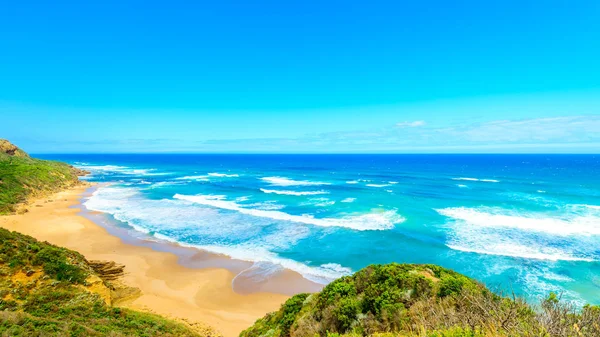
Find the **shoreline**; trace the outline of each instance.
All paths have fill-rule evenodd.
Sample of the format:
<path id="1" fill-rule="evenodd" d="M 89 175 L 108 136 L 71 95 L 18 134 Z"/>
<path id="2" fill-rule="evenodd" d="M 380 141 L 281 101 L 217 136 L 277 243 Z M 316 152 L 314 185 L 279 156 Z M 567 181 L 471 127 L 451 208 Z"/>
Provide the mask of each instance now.
<path id="1" fill-rule="evenodd" d="M 239 281 L 238 274 L 251 266 L 251 262 L 234 260 L 228 257 L 164 242 L 153 242 L 129 235 L 125 228 L 121 234 L 118 227 L 99 221 L 105 214 L 86 211 L 82 201 L 90 190 L 89 185 L 75 187 L 31 202 L 27 205 L 28 213 L 0 216 L 0 226 L 60 246 L 77 251 L 90 260 L 109 260 L 125 265 L 125 275 L 121 280 L 125 285 L 140 289 L 140 296 L 120 303 L 117 306 L 156 313 L 162 316 L 207 324 L 227 337 L 234 337 L 269 312 L 277 310 L 291 294 L 283 294 L 284 290 L 307 288 L 306 280 L 299 274 L 286 270 L 262 283 L 253 283 L 251 279 Z"/>
<path id="2" fill-rule="evenodd" d="M 127 224 L 115 219 L 109 214 L 101 212 L 88 210 L 83 204 L 87 198 L 91 196 L 94 191 L 106 185 L 102 184 L 95 184 L 82 193 L 78 204 L 71 207 L 77 207 L 80 211 L 79 215 L 85 217 L 104 229 L 110 234 L 119 238 L 125 243 L 137 246 L 148 247 L 156 251 L 172 253 L 178 256 L 178 263 L 183 266 L 194 269 L 217 268 L 227 269 L 235 275 L 232 281 L 232 288 L 236 293 L 244 295 L 263 292 L 281 294 L 290 297 L 301 292 L 319 292 L 325 285 L 308 280 L 298 272 L 281 267 L 262 278 L 251 273 L 256 262 L 236 259 L 225 254 L 221 254 L 196 247 L 183 245 L 177 242 L 160 239 L 134 229 Z M 244 275 L 248 271 L 250 275 Z"/>

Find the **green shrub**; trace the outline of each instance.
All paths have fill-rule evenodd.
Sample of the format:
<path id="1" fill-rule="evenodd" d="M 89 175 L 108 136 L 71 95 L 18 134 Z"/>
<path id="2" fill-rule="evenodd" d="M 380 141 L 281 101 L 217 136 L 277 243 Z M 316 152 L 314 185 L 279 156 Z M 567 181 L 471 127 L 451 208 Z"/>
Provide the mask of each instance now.
<path id="1" fill-rule="evenodd" d="M 42 265 L 46 274 L 60 281 L 68 281 L 74 283 L 83 283 L 87 275 L 82 269 L 76 266 L 69 264 L 65 254 L 59 249 L 52 247 L 45 247 L 36 254 L 33 260 L 33 265 Z"/>
<path id="2" fill-rule="evenodd" d="M 341 278 L 331 283 L 320 292 L 307 297 L 299 309 L 300 300 L 292 300 L 294 310 L 289 310 L 285 305 L 277 312 L 269 314 L 241 333 L 240 337 L 359 337 L 363 336 L 386 337 L 544 337 L 564 336 L 595 337 L 600 336 L 600 306 L 587 306 L 578 311 L 553 293 L 542 304 L 538 312 L 520 298 L 508 298 L 493 293 L 482 285 L 465 276 L 444 268 L 432 265 L 397 264 L 393 263 L 388 265 L 371 265 L 357 272 L 353 275 Z"/>
<path id="3" fill-rule="evenodd" d="M 10 156 L 4 153 L 0 153 L 0 215 L 12 213 L 16 210 L 17 205 L 24 202 L 33 194 L 42 194 L 56 192 L 73 185 L 79 181 L 75 170 L 69 165 L 65 163 L 35 159 L 27 157 L 18 157 Z"/>
<path id="4" fill-rule="evenodd" d="M 154 315 L 108 306 L 99 295 L 88 291 L 81 285 L 87 276 L 95 273 L 79 253 L 38 241 L 30 237 L 0 228 L 0 253 L 2 257 L 0 279 L 0 336 L 149 336 L 202 336 L 186 326 Z M 44 273 L 28 282 L 13 282 L 12 278 L 18 273 L 32 268 Z M 8 267 L 9 261 L 15 261 L 13 268 Z M 301 307 L 301 303 L 294 310 Z"/>

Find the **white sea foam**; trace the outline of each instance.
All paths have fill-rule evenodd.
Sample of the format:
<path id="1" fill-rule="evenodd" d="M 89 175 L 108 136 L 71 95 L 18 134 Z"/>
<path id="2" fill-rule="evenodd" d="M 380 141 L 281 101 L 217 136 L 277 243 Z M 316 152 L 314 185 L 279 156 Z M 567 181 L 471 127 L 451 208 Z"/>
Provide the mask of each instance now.
<path id="1" fill-rule="evenodd" d="M 322 284 L 326 284 L 340 277 L 352 274 L 352 270 L 335 263 L 329 263 L 318 266 L 309 266 L 291 259 L 282 258 L 267 249 L 250 244 L 246 245 L 240 245 L 235 247 L 220 245 L 195 245 L 182 243 L 168 236 L 157 234 L 153 235 L 162 240 L 177 243 L 181 246 L 200 249 L 214 253 L 228 256 L 234 259 L 258 263 L 267 263 L 297 272 L 307 279 L 314 282 Z M 259 270 L 258 273 L 265 273 Z"/>
<path id="2" fill-rule="evenodd" d="M 299 196 L 316 195 L 329 194 L 329 192 L 327 191 L 297 191 L 277 190 L 272 190 L 260 188 L 262 189 L 260 189 L 263 193 L 272 194 L 286 195 Z"/>
<path id="3" fill-rule="evenodd" d="M 576 306 L 582 307 L 586 302 L 581 296 L 581 294 L 575 291 L 566 289 L 562 282 L 571 282 L 574 280 L 567 276 L 556 274 L 549 268 L 536 268 L 526 267 L 521 270 L 519 277 L 521 279 L 517 282 L 524 284 L 524 292 L 529 295 L 530 298 L 545 298 L 550 292 L 560 293 L 563 300 L 567 301 Z"/>
<path id="4" fill-rule="evenodd" d="M 390 184 L 367 184 L 364 186 L 379 188 L 390 186 Z"/>
<path id="5" fill-rule="evenodd" d="M 180 185 L 185 184 L 185 182 L 173 181 L 160 181 L 162 182 L 157 182 L 148 187 L 150 189 L 158 188 L 166 186 Z"/>
<path id="6" fill-rule="evenodd" d="M 358 184 L 359 182 L 358 180 L 355 180 L 351 181 L 346 181 L 347 184 Z"/>
<path id="7" fill-rule="evenodd" d="M 335 201 L 330 200 L 327 198 L 311 198 L 309 203 L 307 204 L 312 204 L 313 206 L 320 207 L 325 207 L 330 206 L 335 204 Z"/>
<path id="8" fill-rule="evenodd" d="M 238 197 L 235 199 L 237 202 L 241 202 L 248 201 L 250 198 L 250 196 L 240 196 L 242 197 Z"/>
<path id="9" fill-rule="evenodd" d="M 208 177 L 210 176 L 206 175 L 195 175 L 193 176 L 188 176 L 178 177 L 174 179 L 177 180 L 188 180 L 205 181 L 209 181 Z"/>
<path id="10" fill-rule="evenodd" d="M 593 261 L 600 260 L 596 247 L 600 242 L 600 211 L 586 208 L 582 205 L 568 205 L 556 213 L 525 211 L 488 207 L 468 208 L 463 207 L 440 209 L 436 211 L 452 220 L 447 224 L 450 230 L 447 243 L 448 247 L 457 250 L 496 255 L 518 257 L 530 259 L 577 261 Z"/>
<path id="11" fill-rule="evenodd" d="M 462 188 L 468 188 L 468 186 L 463 184 L 457 184 L 457 187 Z"/>
<path id="12" fill-rule="evenodd" d="M 240 205 L 247 208 L 255 208 L 255 209 L 271 211 L 276 210 L 280 210 L 285 208 L 285 205 L 278 204 L 277 201 L 272 200 L 270 201 L 258 202 L 250 204 L 249 204 Z"/>
<path id="13" fill-rule="evenodd" d="M 269 211 L 247 208 L 231 201 L 219 200 L 202 195 L 194 195 L 196 196 L 176 194 L 174 199 L 185 200 L 204 205 L 238 212 L 243 214 L 283 221 L 306 224 L 324 227 L 343 227 L 358 230 L 384 230 L 393 228 L 395 224 L 405 221 L 405 219 L 392 210 L 362 214 L 347 215 L 340 218 L 315 218 L 310 215 L 293 215 L 277 211 Z"/>
<path id="14" fill-rule="evenodd" d="M 282 177 L 262 177 L 261 180 L 267 182 L 271 185 L 276 186 L 311 186 L 330 185 L 331 183 L 315 181 L 301 180 L 293 180 L 288 178 Z"/>
<path id="15" fill-rule="evenodd" d="M 572 213 L 561 217 L 550 217 L 545 213 L 536 213 L 530 212 L 521 214 L 514 211 L 498 208 L 481 207 L 477 208 L 456 207 L 454 208 L 436 209 L 439 214 L 458 220 L 462 220 L 472 226 L 487 227 L 496 227 L 513 228 L 521 230 L 541 232 L 558 235 L 600 235 L 600 217 L 590 214 L 581 215 Z"/>
<path id="16" fill-rule="evenodd" d="M 115 186 L 100 187 L 84 203 L 87 209 L 109 213 L 119 220 L 128 224 L 137 231 L 151 235 L 158 239 L 175 242 L 183 246 L 193 247 L 247 261 L 270 263 L 295 271 L 312 281 L 325 284 L 341 276 L 350 274 L 351 270 L 334 263 L 317 266 L 309 266 L 293 260 L 279 257 L 273 250 L 284 250 L 296 244 L 297 241 L 310 235 L 311 231 L 307 226 L 291 226 L 287 223 L 273 224 L 272 220 L 259 217 L 252 217 L 239 213 L 222 212 L 218 209 L 206 207 L 182 200 L 149 200 L 135 188 L 127 188 Z M 214 202 L 223 201 L 224 195 L 209 195 L 203 197 Z M 270 228 L 266 233 L 262 228 Z"/>
<path id="17" fill-rule="evenodd" d="M 394 185 L 399 183 L 395 181 L 389 181 L 388 183 Z"/>
<path id="18" fill-rule="evenodd" d="M 546 247 L 537 248 L 515 244 L 486 242 L 484 247 L 477 247 L 479 248 L 451 244 L 447 244 L 449 248 L 456 250 L 481 254 L 491 255 L 495 255 L 533 259 L 556 261 L 562 260 L 565 261 L 584 261 L 589 262 L 596 261 L 592 258 L 577 257 L 569 254 L 560 249 L 554 249 Z"/>
<path id="19" fill-rule="evenodd" d="M 213 177 L 239 177 L 239 175 L 238 174 L 234 174 L 216 173 L 209 173 L 206 175 Z"/>
<path id="20" fill-rule="evenodd" d="M 574 205 L 576 206 L 580 206 L 582 207 L 591 209 L 596 210 L 600 210 L 600 206 L 596 205 L 580 204 L 582 205 Z"/>
<path id="21" fill-rule="evenodd" d="M 496 183 L 500 182 L 499 180 L 491 179 L 482 179 L 466 177 L 461 177 L 457 178 L 452 178 L 452 180 L 463 181 L 468 181 L 485 182 Z"/>
<path id="22" fill-rule="evenodd" d="M 169 175 L 172 173 L 166 172 L 156 172 L 157 170 L 153 168 L 133 168 L 124 166 L 110 165 L 89 165 L 80 164 L 78 165 L 74 165 L 78 168 L 90 171 L 93 175 L 96 174 L 117 173 L 121 174 L 130 175 L 155 176 Z"/>
<path id="23" fill-rule="evenodd" d="M 351 203 L 355 201 L 357 199 L 355 198 L 346 198 L 341 201 L 343 203 Z"/>
<path id="24" fill-rule="evenodd" d="M 129 168 L 124 166 L 110 165 L 76 165 L 76 167 L 91 171 L 101 171 L 114 172 L 118 172 L 126 170 L 130 169 Z"/>

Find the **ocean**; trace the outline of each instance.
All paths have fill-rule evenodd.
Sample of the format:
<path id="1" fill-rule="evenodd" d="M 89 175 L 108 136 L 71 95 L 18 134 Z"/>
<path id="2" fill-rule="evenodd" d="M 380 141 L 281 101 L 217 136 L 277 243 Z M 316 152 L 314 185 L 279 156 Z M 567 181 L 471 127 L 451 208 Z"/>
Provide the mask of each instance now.
<path id="1" fill-rule="evenodd" d="M 93 173 L 83 179 L 103 183 L 83 204 L 88 210 L 103 212 L 113 218 L 115 225 L 154 241 L 166 241 L 253 262 L 251 274 L 266 278 L 284 268 L 298 272 L 311 281 L 323 284 L 373 263 L 430 263 L 453 269 L 479 280 L 493 289 L 514 292 L 534 302 L 553 291 L 579 305 L 586 303 L 600 304 L 600 155 L 326 155 L 184 154 L 71 154 L 66 155 L 38 155 L 43 158 L 65 161 Z"/>

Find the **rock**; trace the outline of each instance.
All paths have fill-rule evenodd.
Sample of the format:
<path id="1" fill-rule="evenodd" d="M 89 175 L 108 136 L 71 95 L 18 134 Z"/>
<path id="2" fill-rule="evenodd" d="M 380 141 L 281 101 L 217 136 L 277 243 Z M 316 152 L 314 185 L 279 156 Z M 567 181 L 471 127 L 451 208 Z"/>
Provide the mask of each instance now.
<path id="1" fill-rule="evenodd" d="M 7 140 L 4 139 L 0 139 L 0 153 L 2 153 L 6 154 L 10 156 L 20 157 L 24 157 L 28 158 L 29 156 L 28 154 Z"/>

